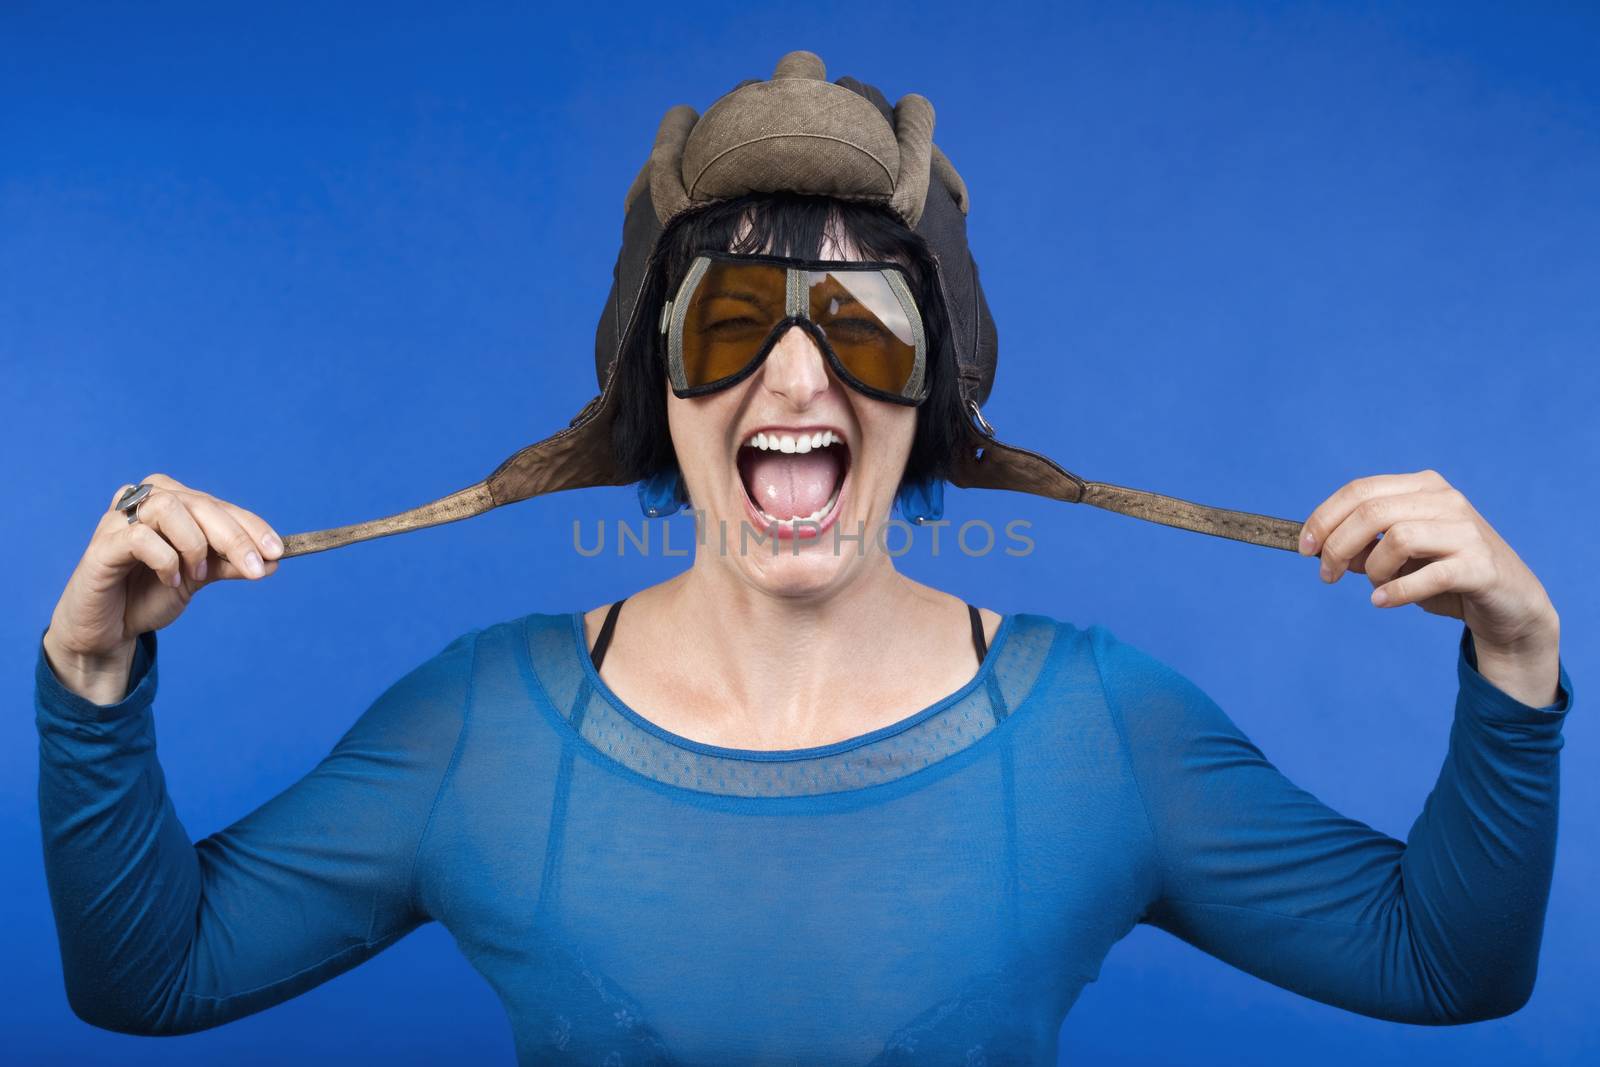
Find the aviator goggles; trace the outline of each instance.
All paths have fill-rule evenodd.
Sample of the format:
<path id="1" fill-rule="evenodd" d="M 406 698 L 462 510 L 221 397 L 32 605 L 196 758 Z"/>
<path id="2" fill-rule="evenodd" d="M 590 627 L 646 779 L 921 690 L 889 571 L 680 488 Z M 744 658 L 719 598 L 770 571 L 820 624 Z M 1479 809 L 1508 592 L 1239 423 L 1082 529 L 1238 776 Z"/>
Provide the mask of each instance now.
<path id="1" fill-rule="evenodd" d="M 703 252 L 693 260 L 675 296 L 663 306 L 659 329 L 666 336 L 669 381 L 676 397 L 697 397 L 732 386 L 755 371 L 791 325 L 805 330 L 814 340 L 837 376 L 865 395 L 894 403 L 918 405 L 929 392 L 926 330 L 904 268 L 895 263 L 816 260 Z"/>

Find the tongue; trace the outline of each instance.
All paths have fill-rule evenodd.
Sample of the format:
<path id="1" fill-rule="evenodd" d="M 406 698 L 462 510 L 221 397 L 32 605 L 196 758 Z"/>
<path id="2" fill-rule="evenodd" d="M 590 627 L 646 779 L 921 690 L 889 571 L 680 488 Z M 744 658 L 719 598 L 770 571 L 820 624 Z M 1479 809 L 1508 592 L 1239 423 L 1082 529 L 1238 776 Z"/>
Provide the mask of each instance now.
<path id="1" fill-rule="evenodd" d="M 768 514 L 780 519 L 810 516 L 822 508 L 830 499 L 839 478 L 838 462 L 831 448 L 823 448 L 805 454 L 772 452 L 745 448 L 743 470 L 746 487 L 753 501 Z"/>

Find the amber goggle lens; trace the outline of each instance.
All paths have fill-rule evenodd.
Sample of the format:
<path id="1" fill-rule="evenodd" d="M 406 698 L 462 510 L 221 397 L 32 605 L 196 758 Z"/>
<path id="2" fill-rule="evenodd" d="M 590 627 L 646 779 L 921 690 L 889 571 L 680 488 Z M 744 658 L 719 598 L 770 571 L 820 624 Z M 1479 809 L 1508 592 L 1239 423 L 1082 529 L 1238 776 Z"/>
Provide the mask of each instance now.
<path id="1" fill-rule="evenodd" d="M 692 265 L 676 300 L 666 308 L 662 326 L 669 336 L 668 348 L 674 388 L 681 394 L 703 392 L 738 381 L 762 359 L 783 332 L 776 327 L 800 319 L 809 320 L 825 340 L 823 347 L 840 376 L 862 392 L 905 403 L 917 403 L 924 395 L 926 348 L 920 316 L 903 274 L 891 267 L 837 264 L 753 262 L 700 256 Z"/>

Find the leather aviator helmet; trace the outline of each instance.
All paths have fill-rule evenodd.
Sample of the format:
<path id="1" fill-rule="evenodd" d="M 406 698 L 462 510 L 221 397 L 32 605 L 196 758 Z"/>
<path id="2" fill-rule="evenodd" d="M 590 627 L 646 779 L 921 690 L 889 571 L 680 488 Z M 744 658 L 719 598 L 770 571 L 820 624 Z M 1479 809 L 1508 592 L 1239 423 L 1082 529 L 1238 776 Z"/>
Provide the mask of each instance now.
<path id="1" fill-rule="evenodd" d="M 626 195 L 622 246 L 596 336 L 595 366 L 600 390 L 561 431 L 517 451 L 480 482 L 421 506 L 385 518 L 285 537 L 284 556 L 295 556 L 471 517 L 498 507 L 555 491 L 627 483 L 612 454 L 611 425 L 616 409 L 617 356 L 636 319 L 653 311 L 637 304 L 652 253 L 667 224 L 687 210 L 750 193 L 788 191 L 885 204 L 932 248 L 949 317 L 963 407 L 969 415 L 950 481 L 958 487 L 1013 490 L 1100 508 L 1191 531 L 1294 552 L 1301 522 L 1212 507 L 1150 492 L 1082 479 L 1040 454 L 999 441 L 981 410 L 993 386 L 997 355 L 996 332 L 965 237 L 969 192 L 949 159 L 933 142 L 934 111 L 925 97 L 909 93 L 892 106 L 878 89 L 848 77 L 829 83 L 820 57 L 797 50 L 781 58 L 771 80 L 746 80 L 699 115 L 688 105 L 673 106 L 660 123 L 652 151 Z"/>

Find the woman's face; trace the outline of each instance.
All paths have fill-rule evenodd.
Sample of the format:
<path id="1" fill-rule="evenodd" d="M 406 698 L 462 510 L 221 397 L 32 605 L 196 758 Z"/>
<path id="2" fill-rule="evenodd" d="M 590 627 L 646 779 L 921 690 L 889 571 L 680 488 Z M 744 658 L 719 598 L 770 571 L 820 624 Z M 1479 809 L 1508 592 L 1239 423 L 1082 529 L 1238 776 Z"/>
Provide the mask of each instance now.
<path id="1" fill-rule="evenodd" d="M 868 398 L 836 377 L 820 349 L 804 330 L 790 326 L 755 373 L 728 389 L 703 397 L 680 399 L 667 391 L 668 423 L 682 474 L 702 526 L 697 563 L 733 567 L 741 577 L 765 591 L 791 596 L 827 592 L 887 559 L 878 533 L 888 516 L 913 443 L 917 408 Z M 821 259 L 863 260 L 853 242 L 831 229 L 820 248 Z"/>

